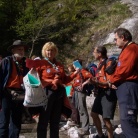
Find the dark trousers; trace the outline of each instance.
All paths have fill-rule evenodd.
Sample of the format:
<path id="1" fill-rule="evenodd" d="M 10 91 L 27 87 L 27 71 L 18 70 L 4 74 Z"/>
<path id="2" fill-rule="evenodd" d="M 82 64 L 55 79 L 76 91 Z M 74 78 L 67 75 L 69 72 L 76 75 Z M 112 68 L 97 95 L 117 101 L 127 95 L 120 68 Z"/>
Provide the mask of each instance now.
<path id="1" fill-rule="evenodd" d="M 137 120 L 138 110 L 138 83 L 136 82 L 126 82 L 124 83 L 119 86 L 118 87 L 117 92 L 117 96 L 119 105 L 120 115 L 121 126 L 126 137 L 127 138 L 138 138 L 138 124 Z"/>
<path id="2" fill-rule="evenodd" d="M 0 112 L 0 138 L 18 138 L 19 136 L 19 135 L 21 128 L 21 120 L 22 116 L 23 102 L 12 101 L 12 100 L 11 96 L 3 95 L 2 102 L 2 110 Z"/>
<path id="3" fill-rule="evenodd" d="M 50 138 L 59 138 L 59 124 L 61 115 L 61 111 L 63 102 L 63 98 L 64 97 L 60 96 L 59 92 L 54 92 L 50 91 L 48 94 L 48 101 L 47 108 L 45 109 L 42 107 L 40 111 L 39 118 L 39 120 L 37 128 L 37 138 L 46 138 L 47 136 L 47 130 L 48 124 L 49 122 L 50 134 Z"/>

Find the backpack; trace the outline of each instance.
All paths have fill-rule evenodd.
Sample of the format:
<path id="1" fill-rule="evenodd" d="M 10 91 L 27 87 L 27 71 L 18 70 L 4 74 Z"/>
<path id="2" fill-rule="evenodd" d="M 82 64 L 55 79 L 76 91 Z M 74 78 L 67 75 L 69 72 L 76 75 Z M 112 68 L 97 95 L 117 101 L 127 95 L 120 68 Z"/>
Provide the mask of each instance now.
<path id="1" fill-rule="evenodd" d="M 117 64 L 117 58 L 113 56 L 109 57 L 106 61 L 106 65 L 110 60 L 111 62 L 110 66 L 109 66 L 105 68 L 105 72 L 109 75 L 113 74 L 116 68 Z"/>
<path id="2" fill-rule="evenodd" d="M 92 63 L 90 63 L 86 68 L 93 76 L 94 78 L 96 76 L 97 66 L 96 64 Z M 93 88 L 94 90 L 94 85 L 92 84 L 86 84 L 84 87 L 84 91 L 85 91 L 87 96 L 90 96 L 92 92 Z"/>
<path id="3" fill-rule="evenodd" d="M 95 77 L 96 76 L 97 66 L 96 64 L 92 63 L 91 63 L 86 67 L 91 74 Z"/>

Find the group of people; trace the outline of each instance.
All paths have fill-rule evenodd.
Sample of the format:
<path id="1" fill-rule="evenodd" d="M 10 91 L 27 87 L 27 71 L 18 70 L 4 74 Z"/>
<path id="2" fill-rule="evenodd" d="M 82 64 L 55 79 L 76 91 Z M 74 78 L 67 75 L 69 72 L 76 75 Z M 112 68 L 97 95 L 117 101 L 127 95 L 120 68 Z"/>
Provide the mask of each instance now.
<path id="1" fill-rule="evenodd" d="M 47 129 L 49 123 L 50 133 L 50 138 L 59 138 L 59 125 L 62 112 L 68 117 L 72 114 L 72 120 L 79 126 L 78 133 L 82 135 L 88 134 L 89 124 L 89 118 L 86 105 L 86 94 L 83 88 L 89 83 L 93 84 L 96 89 L 96 97 L 93 105 L 91 111 L 91 116 L 95 125 L 97 129 L 98 134 L 95 138 L 105 138 L 105 137 L 102 131 L 101 121 L 98 115 L 101 115 L 104 123 L 106 127 L 107 131 L 108 138 L 113 138 L 113 129 L 110 120 L 113 119 L 117 100 L 118 100 L 120 116 L 120 120 L 124 135 L 128 138 L 138 138 L 138 124 L 137 120 L 138 110 L 138 66 L 137 62 L 138 58 L 138 45 L 132 41 L 132 36 L 130 32 L 126 29 L 122 28 L 117 28 L 114 33 L 115 35 L 114 40 L 116 45 L 122 50 L 118 58 L 118 63 L 115 70 L 113 74 L 109 75 L 105 70 L 111 64 L 110 61 L 107 64 L 107 49 L 103 46 L 97 46 L 94 48 L 93 55 L 95 59 L 99 61 L 98 66 L 95 77 L 90 72 L 83 68 L 79 69 L 73 66 L 73 71 L 68 76 L 65 72 L 64 66 L 60 62 L 55 59 L 58 53 L 58 49 L 56 45 L 52 42 L 46 42 L 42 49 L 42 54 L 43 58 L 38 60 L 26 59 L 25 56 L 25 50 L 27 49 L 27 45 L 20 40 L 14 41 L 12 45 L 8 47 L 8 51 L 12 52 L 12 56 L 10 56 L 3 58 L 0 64 L 0 104 L 1 108 L 0 113 L 0 138 L 18 138 L 21 128 L 21 121 L 23 106 L 23 101 L 18 101 L 13 98 L 13 91 L 20 91 L 25 92 L 23 85 L 23 77 L 28 73 L 29 69 L 34 68 L 36 69 L 40 77 L 42 85 L 48 97 L 47 108 L 39 107 L 39 119 L 37 127 L 37 138 L 47 138 Z M 66 98 L 65 89 L 65 85 L 68 85 L 70 82 L 72 86 L 71 94 L 72 93 L 68 99 Z M 82 66 L 82 61 L 78 59 L 78 60 Z M 70 108 L 72 111 L 70 113 Z"/>

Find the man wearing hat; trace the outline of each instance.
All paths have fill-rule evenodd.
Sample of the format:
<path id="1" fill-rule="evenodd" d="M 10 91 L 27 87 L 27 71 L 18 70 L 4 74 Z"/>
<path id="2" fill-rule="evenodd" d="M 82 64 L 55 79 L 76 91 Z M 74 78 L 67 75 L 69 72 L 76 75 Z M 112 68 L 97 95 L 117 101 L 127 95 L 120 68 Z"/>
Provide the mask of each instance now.
<path id="1" fill-rule="evenodd" d="M 8 47 L 8 52 L 9 50 L 12 54 L 12 56 L 5 57 L 2 61 L 0 65 L 0 98 L 1 103 L 0 120 L 0 138 L 18 138 L 19 136 L 20 131 L 21 127 L 21 122 L 23 106 L 23 99 L 18 99 L 19 96 L 24 93 L 23 82 L 23 77 L 27 74 L 28 70 L 28 69 L 25 65 L 25 61 L 24 54 L 25 50 L 27 47 L 26 43 L 25 45 L 21 40 L 15 40 L 12 45 Z"/>

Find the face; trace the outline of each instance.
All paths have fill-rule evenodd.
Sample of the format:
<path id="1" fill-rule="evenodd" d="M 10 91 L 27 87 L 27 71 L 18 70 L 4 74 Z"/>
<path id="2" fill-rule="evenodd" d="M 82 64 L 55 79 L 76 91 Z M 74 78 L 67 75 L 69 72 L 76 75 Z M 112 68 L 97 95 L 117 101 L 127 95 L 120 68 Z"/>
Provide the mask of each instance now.
<path id="1" fill-rule="evenodd" d="M 53 49 L 46 49 L 45 52 L 46 57 L 50 60 L 53 60 L 54 59 L 56 55 L 56 51 Z"/>
<path id="2" fill-rule="evenodd" d="M 94 55 L 95 60 L 99 60 L 100 59 L 101 53 L 97 52 L 97 48 L 95 48 L 93 52 L 93 57 Z"/>
<path id="3" fill-rule="evenodd" d="M 124 48 L 122 47 L 126 44 L 125 43 L 123 35 L 121 38 L 117 36 L 119 35 L 116 33 L 115 34 L 115 39 L 114 37 L 115 44 L 120 48 Z"/>
<path id="4" fill-rule="evenodd" d="M 24 47 L 22 46 L 17 46 L 19 47 L 14 47 L 12 50 L 12 52 L 15 57 L 20 59 L 24 57 Z"/>

